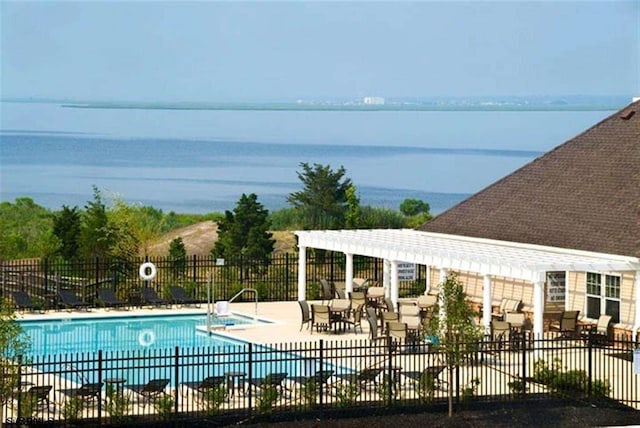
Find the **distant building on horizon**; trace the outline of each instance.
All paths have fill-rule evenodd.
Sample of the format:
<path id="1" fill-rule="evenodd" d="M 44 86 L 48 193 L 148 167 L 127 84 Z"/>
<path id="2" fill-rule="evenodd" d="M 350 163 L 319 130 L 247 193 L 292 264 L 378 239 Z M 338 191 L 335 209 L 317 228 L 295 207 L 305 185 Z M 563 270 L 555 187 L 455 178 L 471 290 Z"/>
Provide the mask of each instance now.
<path id="1" fill-rule="evenodd" d="M 386 100 L 382 97 L 372 96 L 366 96 L 368 97 L 363 97 L 363 103 L 366 105 L 384 105 Z"/>

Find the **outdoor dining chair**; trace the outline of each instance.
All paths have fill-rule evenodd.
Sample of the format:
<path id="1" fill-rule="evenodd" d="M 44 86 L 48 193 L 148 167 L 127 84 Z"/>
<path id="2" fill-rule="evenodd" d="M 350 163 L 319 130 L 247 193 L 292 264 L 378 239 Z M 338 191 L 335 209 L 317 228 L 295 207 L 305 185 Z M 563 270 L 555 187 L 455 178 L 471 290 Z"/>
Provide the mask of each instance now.
<path id="1" fill-rule="evenodd" d="M 330 307 L 326 305 L 311 304 L 311 316 L 312 318 L 311 333 L 313 333 L 313 329 L 315 326 L 316 332 L 327 331 L 335 328 L 335 323 L 336 321 L 335 317 L 332 317 Z"/>
<path id="2" fill-rule="evenodd" d="M 585 330 L 584 335 L 586 339 L 590 340 L 592 344 L 597 345 L 606 345 L 610 344 L 611 340 L 611 330 L 612 316 L 608 315 L 600 315 L 596 324 Z"/>
<path id="3" fill-rule="evenodd" d="M 299 307 L 300 305 L 301 315 L 301 323 L 299 331 L 301 331 L 303 326 L 306 324 L 308 329 L 309 328 L 310 328 L 312 323 L 312 319 L 311 317 L 309 305 L 307 301 L 305 300 L 301 300 L 303 301 L 298 301 Z"/>
<path id="4" fill-rule="evenodd" d="M 557 324 L 551 324 L 550 330 L 560 334 L 555 338 L 560 339 L 572 339 L 577 337 L 578 331 L 578 318 L 580 311 L 578 310 L 573 310 L 569 311 L 563 311 L 561 314 Z"/>
<path id="5" fill-rule="evenodd" d="M 334 298 L 334 293 L 333 286 L 328 280 L 324 279 L 320 279 L 321 288 L 320 292 L 320 296 L 322 303 L 330 301 Z"/>

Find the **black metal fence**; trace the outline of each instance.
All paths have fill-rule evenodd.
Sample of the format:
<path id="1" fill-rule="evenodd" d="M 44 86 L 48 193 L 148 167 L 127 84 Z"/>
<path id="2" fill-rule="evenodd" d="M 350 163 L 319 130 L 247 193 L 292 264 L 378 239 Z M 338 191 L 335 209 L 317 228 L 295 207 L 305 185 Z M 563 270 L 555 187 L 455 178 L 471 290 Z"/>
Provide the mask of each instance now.
<path id="1" fill-rule="evenodd" d="M 600 403 L 608 399 L 640 410 L 640 375 L 634 374 L 632 356 L 637 344 L 623 339 L 615 340 L 605 347 L 578 340 L 513 340 L 511 346 L 501 349 L 488 341 L 460 346 L 468 350 L 461 364 L 448 370 L 445 356 L 437 348 L 385 341 L 364 340 L 335 342 L 320 340 L 316 342 L 269 345 L 242 344 L 211 348 L 166 349 L 138 352 L 125 351 L 25 357 L 18 358 L 21 376 L 3 410 L 7 421 L 26 420 L 64 422 L 79 420 L 92 424 L 144 423 L 163 420 L 207 419 L 215 423 L 239 421 L 262 415 L 311 412 L 321 410 L 422 406 L 426 408 L 446 403 L 451 393 L 456 406 L 479 401 L 542 400 L 562 395 Z"/>
<path id="2" fill-rule="evenodd" d="M 13 290 L 26 291 L 46 309 L 54 308 L 58 305 L 57 296 L 59 289 L 71 289 L 86 303 L 95 304 L 97 287 L 109 287 L 116 291 L 120 299 L 134 302 L 138 291 L 145 282 L 140 278 L 139 269 L 142 263 L 151 262 L 156 266 L 157 276 L 148 284 L 166 298 L 165 289 L 171 285 L 182 285 L 194 297 L 205 301 L 207 294 L 207 284 L 214 283 L 215 300 L 227 300 L 246 287 L 257 290 L 259 301 L 284 301 L 297 300 L 298 255 L 284 254 L 272 258 L 267 264 L 243 258 L 227 259 L 222 263 L 212 257 L 193 256 L 177 260 L 164 257 L 123 260 L 98 259 L 83 261 L 67 261 L 55 259 L 37 259 L 0 262 L 0 296 L 7 298 Z M 320 290 L 319 280 L 325 278 L 337 283 L 345 281 L 343 253 L 328 252 L 319 254 L 307 254 L 307 299 L 318 297 Z M 383 260 L 356 256 L 354 260 L 354 276 L 381 281 L 383 272 Z M 424 290 L 425 266 L 416 265 L 415 280 L 400 281 L 399 288 L 400 295 L 417 295 Z M 248 294 L 238 299 L 254 299 Z"/>

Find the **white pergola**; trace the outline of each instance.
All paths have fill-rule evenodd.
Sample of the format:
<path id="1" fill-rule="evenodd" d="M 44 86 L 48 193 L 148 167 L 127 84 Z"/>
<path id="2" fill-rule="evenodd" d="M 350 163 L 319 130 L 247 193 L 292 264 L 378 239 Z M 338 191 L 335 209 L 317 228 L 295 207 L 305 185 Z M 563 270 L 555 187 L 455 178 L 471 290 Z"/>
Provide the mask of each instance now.
<path id="1" fill-rule="evenodd" d="M 396 304 L 398 297 L 398 263 L 407 262 L 440 269 L 440 278 L 444 280 L 449 270 L 473 272 L 482 274 L 484 279 L 483 294 L 483 307 L 490 308 L 492 303 L 491 276 L 498 276 L 524 280 L 533 283 L 533 315 L 534 335 L 539 338 L 543 333 L 544 285 L 547 271 L 635 271 L 635 319 L 633 328 L 634 334 L 640 327 L 640 259 L 631 257 L 510 242 L 418 231 L 410 229 L 376 229 L 372 230 L 349 230 L 297 231 L 299 252 L 298 300 L 306 300 L 306 248 L 313 248 L 343 252 L 346 258 L 346 275 L 345 290 L 351 292 L 353 285 L 353 255 L 359 255 L 384 259 L 386 293 Z M 491 311 L 485 309 L 482 322 L 487 329 L 491 320 Z"/>

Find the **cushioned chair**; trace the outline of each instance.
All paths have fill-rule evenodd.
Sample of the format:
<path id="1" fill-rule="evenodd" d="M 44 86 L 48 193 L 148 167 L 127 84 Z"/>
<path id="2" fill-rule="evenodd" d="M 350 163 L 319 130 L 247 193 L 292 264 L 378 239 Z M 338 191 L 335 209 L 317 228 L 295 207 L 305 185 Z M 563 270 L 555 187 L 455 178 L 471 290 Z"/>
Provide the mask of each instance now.
<path id="1" fill-rule="evenodd" d="M 312 320 L 308 303 L 306 300 L 302 300 L 304 301 L 298 301 L 299 307 L 300 305 L 301 315 L 301 325 L 299 331 L 301 331 L 303 326 L 306 324 L 307 328 L 311 328 Z"/>
<path id="2" fill-rule="evenodd" d="M 578 310 L 572 310 L 570 311 L 563 311 L 560 316 L 558 323 L 550 326 L 550 330 L 560 334 L 556 338 L 572 339 L 577 338 L 578 331 L 578 322 L 577 322 L 580 311 Z"/>

